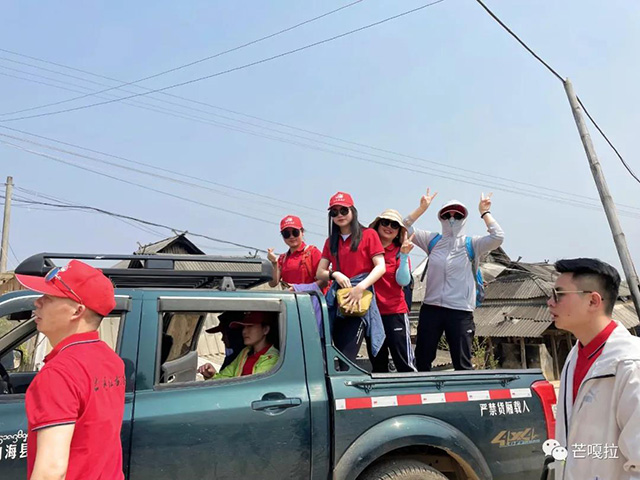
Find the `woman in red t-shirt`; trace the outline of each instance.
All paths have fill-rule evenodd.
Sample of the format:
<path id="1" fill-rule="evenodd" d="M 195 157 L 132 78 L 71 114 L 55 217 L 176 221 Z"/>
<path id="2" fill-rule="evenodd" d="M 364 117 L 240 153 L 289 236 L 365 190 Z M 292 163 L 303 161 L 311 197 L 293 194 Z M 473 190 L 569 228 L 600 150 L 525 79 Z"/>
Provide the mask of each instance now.
<path id="1" fill-rule="evenodd" d="M 287 252 L 276 257 L 273 248 L 268 249 L 268 260 L 273 264 L 273 275 L 269 285 L 275 288 L 281 281 L 286 286 L 297 284 L 308 284 L 316 282 L 316 274 L 321 257 L 321 252 L 316 246 L 304 244 L 304 229 L 300 218 L 289 214 L 280 221 L 280 231 L 285 243 L 289 248 Z M 324 288 L 325 281 L 318 281 L 319 287 Z"/>
<path id="2" fill-rule="evenodd" d="M 357 305 L 362 298 L 363 293 L 385 274 L 384 253 L 379 237 L 374 230 L 363 227 L 358 220 L 358 214 L 352 198 L 348 193 L 338 192 L 329 200 L 329 237 L 325 242 L 316 277 L 322 280 L 333 280 L 342 288 L 351 287 L 351 279 L 362 274 L 366 274 L 366 278 L 353 287 L 346 298 L 346 307 Z M 333 327 L 333 338 L 335 346 L 350 360 L 355 361 L 364 336 L 364 324 L 362 318 L 349 316 L 335 320 Z"/>
<path id="3" fill-rule="evenodd" d="M 385 341 L 377 356 L 373 357 L 369 349 L 369 353 L 372 365 L 372 372 L 389 372 L 389 365 L 388 358 L 390 352 L 397 371 L 402 372 L 416 371 L 413 351 L 410 339 L 410 330 L 408 314 L 410 309 L 405 297 L 404 287 L 410 284 L 411 274 L 408 255 L 413 248 L 412 237 L 407 239 L 407 231 L 400 214 L 397 210 L 388 209 L 383 212 L 368 226 L 376 231 L 383 247 L 386 272 L 374 285 L 377 304 L 381 315 L 386 337 Z"/>

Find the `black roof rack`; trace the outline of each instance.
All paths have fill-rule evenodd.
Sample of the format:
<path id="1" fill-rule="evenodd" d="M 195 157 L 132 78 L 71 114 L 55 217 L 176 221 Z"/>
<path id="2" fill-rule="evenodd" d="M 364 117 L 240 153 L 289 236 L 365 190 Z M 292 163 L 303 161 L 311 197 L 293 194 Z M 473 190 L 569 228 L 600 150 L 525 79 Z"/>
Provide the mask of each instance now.
<path id="1" fill-rule="evenodd" d="M 53 260 L 68 260 L 72 259 L 103 262 L 107 261 L 119 261 L 118 264 L 105 267 L 99 266 L 105 275 L 110 278 L 117 288 L 217 288 L 225 290 L 237 288 L 250 288 L 264 283 L 272 279 L 272 266 L 268 260 L 260 258 L 230 257 L 202 255 L 157 254 L 123 255 L 101 254 L 39 253 L 28 258 L 19 264 L 14 273 L 44 277 L 56 264 Z"/>

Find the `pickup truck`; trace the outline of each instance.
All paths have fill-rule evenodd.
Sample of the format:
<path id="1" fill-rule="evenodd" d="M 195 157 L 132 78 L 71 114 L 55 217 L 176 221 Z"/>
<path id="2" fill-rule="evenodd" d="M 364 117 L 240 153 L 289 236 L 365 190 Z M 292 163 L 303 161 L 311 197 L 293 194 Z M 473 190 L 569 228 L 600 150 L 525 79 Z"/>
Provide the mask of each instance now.
<path id="1" fill-rule="evenodd" d="M 57 260 L 73 258 L 90 261 L 123 261 L 128 268 L 103 268 L 116 287 L 117 308 L 104 320 L 101 333 L 126 363 L 126 394 L 122 433 L 125 477 L 130 480 L 199 479 L 235 480 L 239 478 L 282 479 L 391 480 L 411 479 L 538 480 L 544 462 L 543 443 L 554 432 L 555 391 L 538 370 L 510 370 L 372 374 L 352 363 L 333 346 L 325 299 L 312 293 L 252 289 L 271 279 L 271 265 L 263 259 L 199 256 L 137 255 L 132 256 L 41 254 L 28 258 L 16 269 L 17 273 L 45 275 Z M 0 479 L 26 479 L 26 440 L 25 393 L 41 362 L 43 339 L 30 316 L 37 293 L 16 290 L 0 297 L 0 354 L 5 392 L 0 395 Z M 275 342 L 280 352 L 278 364 L 267 373 L 204 382 L 197 373 L 201 343 L 210 335 L 203 330 L 217 323 L 217 315 L 230 311 L 267 311 L 279 318 Z"/>

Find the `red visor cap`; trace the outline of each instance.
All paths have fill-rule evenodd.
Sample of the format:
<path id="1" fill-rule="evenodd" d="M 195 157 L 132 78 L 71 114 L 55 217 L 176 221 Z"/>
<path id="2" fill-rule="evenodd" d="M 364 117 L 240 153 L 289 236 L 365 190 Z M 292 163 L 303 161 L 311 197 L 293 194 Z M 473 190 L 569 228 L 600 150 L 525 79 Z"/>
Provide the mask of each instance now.
<path id="1" fill-rule="evenodd" d="M 77 301 L 76 297 L 69 289 L 75 293 L 86 307 L 103 316 L 108 315 L 115 307 L 115 297 L 113 284 L 100 270 L 77 260 L 71 260 L 67 266 L 61 268 L 57 275 L 63 280 L 61 281 L 55 278 L 48 282 L 43 277 L 17 274 L 16 278 L 25 288 L 40 293 L 57 297 L 67 298 Z"/>
<path id="2" fill-rule="evenodd" d="M 288 215 L 281 220 L 280 225 L 280 232 L 288 228 L 292 228 L 302 230 L 303 226 L 300 218 L 292 215 Z"/>
<path id="3" fill-rule="evenodd" d="M 466 208 L 461 205 L 455 204 L 444 207 L 444 208 L 441 209 L 438 215 L 439 217 L 446 213 L 453 213 L 451 214 L 459 213 L 466 217 L 468 213 L 466 209 Z"/>
<path id="4" fill-rule="evenodd" d="M 354 207 L 354 202 L 350 194 L 343 192 L 338 192 L 332 196 L 329 203 L 329 209 L 335 206 Z"/>

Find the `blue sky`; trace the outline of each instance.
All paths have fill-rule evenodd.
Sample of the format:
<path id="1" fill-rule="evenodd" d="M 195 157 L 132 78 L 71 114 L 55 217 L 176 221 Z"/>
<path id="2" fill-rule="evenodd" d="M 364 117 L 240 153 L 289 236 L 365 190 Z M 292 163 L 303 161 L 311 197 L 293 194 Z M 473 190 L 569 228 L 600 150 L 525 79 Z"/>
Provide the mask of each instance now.
<path id="1" fill-rule="evenodd" d="M 264 249 L 273 246 L 282 251 L 277 223 L 284 214 L 300 214 L 308 230 L 307 241 L 321 246 L 326 232 L 326 204 L 337 189 L 352 193 L 365 224 L 384 208 L 412 211 L 427 186 L 440 192 L 433 207 L 417 225 L 425 229 L 438 228 L 436 208 L 452 197 L 470 206 L 469 234 L 483 234 L 484 226 L 476 213 L 480 192 L 494 192 L 493 214 L 506 232 L 505 249 L 514 258 L 537 262 L 571 256 L 596 256 L 620 266 L 602 208 L 581 208 L 563 200 L 595 203 L 574 195 L 598 197 L 561 83 L 531 57 L 472 0 L 446 0 L 441 4 L 344 38 L 256 66 L 174 89 L 169 93 L 244 114 L 361 144 L 354 145 L 159 94 L 129 100 L 180 113 L 157 113 L 120 102 L 57 115 L 7 122 L 11 118 L 102 101 L 93 97 L 19 115 L 1 115 L 74 97 L 78 94 L 25 80 L 29 79 L 82 91 L 100 90 L 118 83 L 0 51 L 1 126 L 15 128 L 220 184 L 186 180 L 217 191 L 172 182 L 0 136 L 0 142 L 10 142 L 173 195 L 211 205 L 206 207 L 107 178 L 0 144 L 0 177 L 12 175 L 17 186 L 79 204 L 92 206 Z M 232 48 L 337 8 L 350 2 L 239 2 L 65 2 L 61 4 L 17 2 L 3 4 L 0 48 L 124 81 L 132 81 Z M 488 0 L 488 5 L 563 76 L 570 77 L 579 96 L 636 172 L 640 173 L 637 127 L 640 122 L 639 3 L 619 0 L 516 1 Z M 104 215 L 20 207 L 13 208 L 10 243 L 19 260 L 39 251 L 127 252 L 171 234 L 158 228 L 154 234 Z M 335 14 L 253 46 L 141 83 L 145 88 L 160 88 L 242 65 L 339 34 L 419 6 L 427 2 L 365 0 Z M 639 187 L 593 128 L 589 127 L 614 199 L 632 214 L 620 217 L 633 257 L 640 262 L 640 206 L 637 202 Z M 246 250 L 193 238 L 208 253 L 244 254 Z M 133 167 L 130 163 L 84 151 L 89 156 Z M 2 134 L 53 144 L 0 128 Z M 271 200 L 227 188 L 241 189 L 277 199 Z M 258 217 L 261 221 L 222 211 L 218 208 Z M 138 166 L 155 174 L 175 175 Z M 17 265 L 12 254 L 8 266 Z M 402 154 L 385 153 L 367 146 Z"/>

